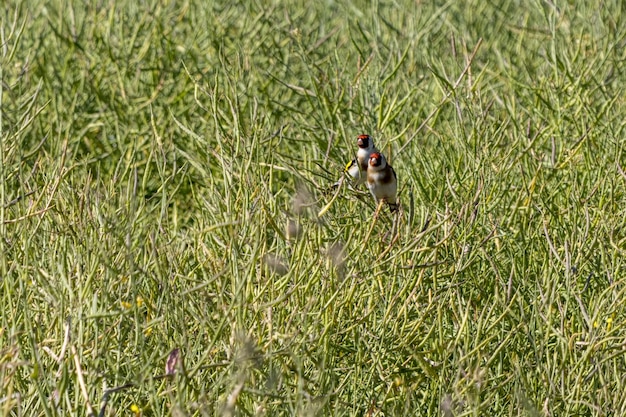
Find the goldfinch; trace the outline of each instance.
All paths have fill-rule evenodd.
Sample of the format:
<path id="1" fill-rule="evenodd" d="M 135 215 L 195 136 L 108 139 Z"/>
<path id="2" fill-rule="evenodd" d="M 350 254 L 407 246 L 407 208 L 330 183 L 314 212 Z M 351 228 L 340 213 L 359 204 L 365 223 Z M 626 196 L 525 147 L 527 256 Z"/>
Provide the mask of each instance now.
<path id="1" fill-rule="evenodd" d="M 366 177 L 367 182 L 367 186 L 377 203 L 381 200 L 386 201 L 389 207 L 391 212 L 395 212 L 398 207 L 396 198 L 397 194 L 397 177 L 395 172 L 391 166 L 386 161 L 385 157 L 380 152 L 373 152 L 369 158 Z"/>
<path id="2" fill-rule="evenodd" d="M 366 134 L 362 134 L 357 137 L 357 142 L 358 150 L 355 158 L 351 162 L 347 164 L 344 171 L 350 175 L 354 179 L 353 184 L 355 187 L 366 182 L 367 168 L 370 155 L 374 152 L 378 152 L 371 137 Z M 343 178 L 333 185 L 337 186 L 341 184 Z"/>

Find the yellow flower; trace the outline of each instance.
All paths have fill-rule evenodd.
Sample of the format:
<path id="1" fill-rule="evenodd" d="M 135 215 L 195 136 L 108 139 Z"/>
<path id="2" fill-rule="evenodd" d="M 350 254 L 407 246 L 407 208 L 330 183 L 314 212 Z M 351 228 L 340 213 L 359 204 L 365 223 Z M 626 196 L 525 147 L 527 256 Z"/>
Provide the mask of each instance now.
<path id="1" fill-rule="evenodd" d="M 130 408 L 131 412 L 136 416 L 140 416 L 141 415 L 141 411 L 139 407 L 135 404 L 132 404 Z"/>

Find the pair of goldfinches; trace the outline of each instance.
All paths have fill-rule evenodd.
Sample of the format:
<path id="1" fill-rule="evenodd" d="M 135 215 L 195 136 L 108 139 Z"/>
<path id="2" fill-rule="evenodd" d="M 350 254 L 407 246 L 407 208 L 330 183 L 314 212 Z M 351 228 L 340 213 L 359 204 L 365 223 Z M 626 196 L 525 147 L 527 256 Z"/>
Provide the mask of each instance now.
<path id="1" fill-rule="evenodd" d="M 362 134 L 357 137 L 357 142 L 358 150 L 355 159 L 348 163 L 345 170 L 354 180 L 354 185 L 359 185 L 365 183 L 377 203 L 382 200 L 387 202 L 391 212 L 395 212 L 398 208 L 397 199 L 397 176 L 392 166 L 388 164 L 383 154 L 375 147 L 373 139 L 368 134 Z"/>

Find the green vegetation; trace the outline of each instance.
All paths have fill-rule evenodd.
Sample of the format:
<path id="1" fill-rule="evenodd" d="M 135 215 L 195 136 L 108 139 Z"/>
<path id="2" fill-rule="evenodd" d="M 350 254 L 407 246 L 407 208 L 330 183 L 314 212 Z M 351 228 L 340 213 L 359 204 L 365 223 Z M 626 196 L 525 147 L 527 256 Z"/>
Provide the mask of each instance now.
<path id="1" fill-rule="evenodd" d="M 626 363 L 626 230 L 625 159 L 626 11 L 621 2 L 508 1 L 426 2 L 399 1 L 307 2 L 104 1 L 88 5 L 60 0 L 44 2 L 8 0 L 0 12 L 0 415 L 32 416 L 395 415 L 625 415 Z M 375 204 L 365 189 L 327 192 L 355 151 L 355 137 L 369 132 L 399 173 L 401 210 L 397 220 L 384 208 L 375 219 Z"/>

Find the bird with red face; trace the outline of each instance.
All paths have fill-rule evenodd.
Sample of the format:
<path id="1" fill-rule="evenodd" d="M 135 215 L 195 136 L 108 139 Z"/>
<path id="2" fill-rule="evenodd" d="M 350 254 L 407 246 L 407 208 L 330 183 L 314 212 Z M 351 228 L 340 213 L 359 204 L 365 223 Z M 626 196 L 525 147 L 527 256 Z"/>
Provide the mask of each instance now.
<path id="1" fill-rule="evenodd" d="M 375 146 L 372 138 L 366 134 L 362 134 L 357 137 L 358 152 L 357 150 L 356 158 L 347 164 L 344 170 L 353 180 L 353 185 L 358 186 L 365 183 L 366 181 L 368 162 L 371 154 L 378 151 Z M 343 178 L 334 184 L 336 186 L 340 185 Z"/>
<path id="2" fill-rule="evenodd" d="M 366 175 L 366 182 L 367 186 L 377 203 L 382 200 L 387 202 L 391 212 L 395 212 L 398 208 L 397 199 L 397 176 L 392 166 L 388 164 L 384 156 L 378 152 L 372 152 L 369 157 Z"/>

